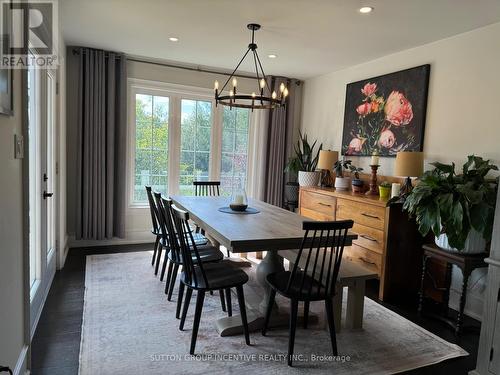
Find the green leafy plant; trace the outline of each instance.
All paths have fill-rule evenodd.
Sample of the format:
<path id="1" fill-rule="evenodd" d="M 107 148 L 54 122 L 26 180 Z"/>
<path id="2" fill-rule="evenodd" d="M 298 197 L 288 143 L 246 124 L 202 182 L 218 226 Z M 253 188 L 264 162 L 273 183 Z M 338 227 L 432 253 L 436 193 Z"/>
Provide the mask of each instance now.
<path id="1" fill-rule="evenodd" d="M 384 181 L 380 183 L 380 186 L 384 188 L 391 188 L 392 186 L 392 184 L 391 183 L 387 181 Z"/>
<path id="2" fill-rule="evenodd" d="M 351 167 L 352 161 L 350 160 L 337 160 L 334 165 L 333 167 L 335 171 L 337 177 L 344 177 L 343 175 L 343 171 L 346 170 L 347 170 Z"/>
<path id="3" fill-rule="evenodd" d="M 295 157 L 290 158 L 285 168 L 285 173 L 291 173 L 296 174 L 300 171 L 309 172 L 315 171 L 318 162 L 320 150 L 322 150 L 322 143 L 319 147 L 315 153 L 314 151 L 317 141 L 310 145 L 306 134 L 302 135 L 299 131 L 300 138 L 297 143 L 294 147 Z"/>
<path id="4" fill-rule="evenodd" d="M 351 173 L 354 174 L 354 178 L 357 179 L 359 179 L 359 173 L 363 171 L 363 168 L 359 167 L 357 167 L 351 164 L 348 168 Z"/>
<path id="5" fill-rule="evenodd" d="M 487 174 L 493 170 L 498 171 L 498 167 L 478 156 L 471 155 L 463 166 L 461 175 L 455 173 L 455 164 L 432 163 L 435 169 L 424 173 L 417 185 L 407 197 L 403 208 L 416 217 L 420 233 L 425 236 L 431 229 L 435 236 L 446 233 L 450 246 L 459 249 L 463 249 L 469 232 L 474 229 L 480 233 L 487 242 L 491 237 L 496 199 L 496 190 L 498 186 L 498 179 L 486 179 Z"/>

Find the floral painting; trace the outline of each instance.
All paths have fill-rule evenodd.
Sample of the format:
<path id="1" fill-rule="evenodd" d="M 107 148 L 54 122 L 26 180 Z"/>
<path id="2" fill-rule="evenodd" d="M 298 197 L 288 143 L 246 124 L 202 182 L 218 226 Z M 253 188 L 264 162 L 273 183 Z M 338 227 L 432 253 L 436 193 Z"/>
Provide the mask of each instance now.
<path id="1" fill-rule="evenodd" d="M 395 156 L 398 151 L 422 151 L 425 122 L 430 64 L 413 68 L 349 84 L 347 86 L 342 147 L 342 154 L 347 155 L 370 155 L 377 153 L 382 156 Z"/>

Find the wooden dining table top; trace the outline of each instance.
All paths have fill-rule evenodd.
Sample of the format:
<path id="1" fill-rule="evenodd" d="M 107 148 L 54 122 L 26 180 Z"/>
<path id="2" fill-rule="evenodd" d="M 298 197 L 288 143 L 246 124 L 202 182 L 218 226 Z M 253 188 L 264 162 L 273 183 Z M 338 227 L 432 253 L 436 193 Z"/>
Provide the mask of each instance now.
<path id="1" fill-rule="evenodd" d="M 228 206 L 228 197 L 203 197 L 175 195 L 171 197 L 175 205 L 179 208 L 189 212 L 191 219 L 210 236 L 234 253 L 243 253 L 259 251 L 284 250 L 300 248 L 304 235 L 302 227 L 302 222 L 311 220 L 298 214 L 270 204 L 254 199 L 248 199 L 249 207 L 253 207 L 261 212 L 253 214 L 241 214 L 220 212 L 219 208 Z M 345 246 L 350 246 L 357 235 L 352 233 L 348 233 Z"/>

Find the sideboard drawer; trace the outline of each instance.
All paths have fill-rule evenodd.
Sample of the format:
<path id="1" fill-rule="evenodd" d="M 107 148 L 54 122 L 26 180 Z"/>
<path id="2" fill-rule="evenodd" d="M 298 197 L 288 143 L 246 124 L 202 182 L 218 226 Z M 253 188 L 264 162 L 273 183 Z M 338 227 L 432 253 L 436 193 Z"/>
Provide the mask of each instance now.
<path id="1" fill-rule="evenodd" d="M 306 210 L 314 211 L 323 214 L 317 216 L 326 216 L 325 220 L 335 220 L 336 199 L 335 197 L 329 196 L 308 191 L 303 191 L 301 194 L 300 201 L 301 213 L 302 215 L 302 211 L 308 212 Z"/>
<path id="2" fill-rule="evenodd" d="M 347 199 L 338 199 L 336 208 L 337 220 L 342 219 L 353 219 L 357 224 L 361 224 L 373 228 L 384 230 L 385 207 L 383 207 L 355 202 Z"/>
<path id="3" fill-rule="evenodd" d="M 364 265 L 365 266 L 377 273 L 379 277 L 381 276 L 382 262 L 382 255 L 372 251 L 353 243 L 353 245 L 349 247 L 345 247 L 344 251 L 344 255 L 346 258 Z"/>
<path id="4" fill-rule="evenodd" d="M 384 233 L 382 230 L 376 229 L 359 224 L 355 223 L 352 228 L 352 232 L 358 234 L 358 239 L 353 242 L 361 246 L 378 253 L 383 255 L 384 245 Z"/>

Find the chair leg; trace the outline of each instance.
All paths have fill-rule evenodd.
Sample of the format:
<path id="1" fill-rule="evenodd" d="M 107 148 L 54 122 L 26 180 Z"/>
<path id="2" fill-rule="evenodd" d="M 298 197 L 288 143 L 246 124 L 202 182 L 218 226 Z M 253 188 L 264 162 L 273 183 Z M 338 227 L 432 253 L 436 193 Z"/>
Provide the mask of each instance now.
<path id="1" fill-rule="evenodd" d="M 180 281 L 179 286 L 178 297 L 176 311 L 176 318 L 179 319 L 180 319 L 180 314 L 182 303 L 183 296 L 184 292 L 185 285 Z"/>
<path id="2" fill-rule="evenodd" d="M 303 328 L 306 329 L 308 328 L 308 322 L 309 314 L 310 302 L 308 301 L 304 301 L 304 313 Z"/>
<path id="3" fill-rule="evenodd" d="M 276 290 L 275 290 L 271 288 L 267 307 L 266 312 L 264 323 L 262 330 L 262 335 L 265 336 L 267 330 L 275 299 L 276 294 Z"/>
<path id="4" fill-rule="evenodd" d="M 151 265 L 153 266 L 154 265 L 157 253 L 157 251 L 159 243 L 160 238 L 157 234 L 154 246 L 154 251 L 153 253 Z"/>
<path id="5" fill-rule="evenodd" d="M 199 326 L 202 311 L 205 295 L 205 291 L 203 290 L 198 290 L 197 293 L 197 298 L 193 325 L 191 343 L 190 350 L 190 354 L 193 355 L 195 351 L 196 342 Z"/>
<path id="6" fill-rule="evenodd" d="M 233 316 L 232 315 L 232 307 L 231 296 L 231 292 L 230 288 L 227 288 L 226 290 L 225 288 L 226 306 L 227 312 L 229 317 Z"/>
<path id="7" fill-rule="evenodd" d="M 325 301 L 325 307 L 329 328 L 331 341 L 333 354 L 335 356 L 339 355 L 338 354 L 336 339 L 336 334 L 334 318 L 333 307 L 332 300 L 328 298 Z"/>
<path id="8" fill-rule="evenodd" d="M 168 294 L 168 291 L 172 277 L 173 263 L 174 262 L 170 261 L 168 267 L 166 282 L 165 289 L 165 294 Z"/>
<path id="9" fill-rule="evenodd" d="M 224 290 L 220 288 L 219 293 L 221 303 L 222 311 L 225 312 L 227 311 L 226 306 L 224 294 Z"/>
<path id="10" fill-rule="evenodd" d="M 229 249 L 226 249 L 228 259 L 230 257 L 230 253 Z"/>
<path id="11" fill-rule="evenodd" d="M 158 275 L 159 267 L 160 262 L 163 248 L 164 247 L 160 244 L 159 243 L 158 250 L 156 259 L 155 270 L 155 275 Z"/>
<path id="12" fill-rule="evenodd" d="M 166 268 L 168 261 L 168 252 L 166 249 L 164 259 L 163 261 L 162 268 L 160 276 L 160 281 L 163 281 L 165 274 Z"/>
<path id="13" fill-rule="evenodd" d="M 190 288 L 188 287 L 186 291 L 186 295 L 184 299 L 184 304 L 181 319 L 180 323 L 179 328 L 181 331 L 183 330 L 186 318 L 189 305 L 191 300 L 192 292 L 192 288 Z"/>
<path id="14" fill-rule="evenodd" d="M 294 350 L 294 346 L 296 327 L 297 322 L 298 306 L 298 300 L 292 299 L 291 298 L 291 303 L 289 327 L 289 334 L 288 357 L 288 365 L 292 367 L 292 358 Z"/>
<path id="15" fill-rule="evenodd" d="M 241 285 L 240 285 L 236 287 L 241 318 L 244 330 L 246 345 L 250 345 L 249 331 L 247 319 L 246 309 L 243 286 Z"/>
<path id="16" fill-rule="evenodd" d="M 174 287 L 178 273 L 179 265 L 177 264 L 175 264 L 173 270 L 172 277 L 169 288 L 168 293 L 167 300 L 170 301 L 171 301 L 172 296 Z"/>

